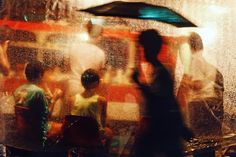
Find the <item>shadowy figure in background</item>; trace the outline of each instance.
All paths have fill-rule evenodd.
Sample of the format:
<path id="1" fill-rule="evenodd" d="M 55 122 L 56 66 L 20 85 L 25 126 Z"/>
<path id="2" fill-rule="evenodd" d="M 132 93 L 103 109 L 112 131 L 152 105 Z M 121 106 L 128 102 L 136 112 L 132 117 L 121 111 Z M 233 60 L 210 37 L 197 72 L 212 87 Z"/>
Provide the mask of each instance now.
<path id="1" fill-rule="evenodd" d="M 66 86 L 65 93 L 65 103 L 67 102 L 70 97 L 75 95 L 75 94 L 83 92 L 83 88 L 81 84 L 81 80 L 80 79 L 83 72 L 89 68 L 94 69 L 98 72 L 102 72 L 105 66 L 105 52 L 100 48 L 93 43 L 93 39 L 94 41 L 96 37 L 90 36 L 91 37 L 89 42 L 82 41 L 74 43 L 71 46 L 68 50 L 69 54 L 70 64 L 70 68 L 71 70 L 69 74 L 69 78 L 66 80 L 65 85 Z M 89 23 L 86 28 L 88 32 L 89 34 L 91 30 L 91 27 Z"/>
<path id="2" fill-rule="evenodd" d="M 0 26 L 0 75 L 3 74 L 4 76 L 8 76 L 10 72 L 10 65 L 7 54 L 7 50 L 9 41 L 10 28 L 7 26 Z"/>
<path id="3" fill-rule="evenodd" d="M 75 1 L 73 0 L 48 0 L 46 3 L 46 20 L 52 19 L 55 20 L 61 20 L 66 18 L 70 18 L 71 17 L 72 9 L 73 5 L 72 7 L 72 1 Z"/>
<path id="4" fill-rule="evenodd" d="M 222 74 L 212 65 L 207 62 L 202 55 L 203 49 L 203 44 L 200 36 L 196 33 L 192 32 L 189 37 L 186 43 L 183 44 L 180 51 L 180 58 L 184 66 L 184 74 L 181 81 L 177 96 L 178 100 L 182 107 L 183 112 L 185 113 L 185 117 L 187 122 L 194 133 L 197 137 L 212 138 L 216 137 L 221 137 L 222 133 L 223 109 L 223 90 L 224 92 L 223 78 Z"/>
<path id="5" fill-rule="evenodd" d="M 145 103 L 144 106 L 144 112 L 141 116 L 141 120 L 140 127 L 137 133 L 135 140 L 134 149 L 132 153 L 133 157 L 163 157 L 161 156 L 170 157 L 183 157 L 182 139 L 190 139 L 192 136 L 191 132 L 187 129 L 183 123 L 181 114 L 179 110 L 179 107 L 175 99 L 173 88 L 173 81 L 170 74 L 167 70 L 157 58 L 158 53 L 159 53 L 162 46 L 162 38 L 159 33 L 155 30 L 147 30 L 142 32 L 139 36 L 139 43 L 143 46 L 144 50 L 144 54 L 146 61 L 150 63 L 153 69 L 152 75 L 153 77 L 151 82 L 147 84 L 139 81 L 139 72 L 137 69 L 133 74 L 133 79 L 136 83 L 141 91 L 143 95 Z"/>
<path id="6" fill-rule="evenodd" d="M 10 65 L 7 54 L 7 50 L 9 42 L 9 36 L 10 28 L 9 30 L 8 26 L 0 26 L 0 79 L 3 76 L 9 76 L 10 72 Z M 1 143 L 0 145 L 0 156 L 4 156 L 3 157 L 6 155 L 5 146 L 4 147 Z M 0 99 L 5 96 L 2 93 L 2 83 L 0 83 L 0 87 L 1 91 Z M 2 116 L 1 110 L 0 112 L 0 121 L 2 121 L 3 117 Z M 0 122 L 0 126 L 1 124 L 4 128 L 5 127 L 3 123 L 2 125 L 2 122 Z M 5 137 L 1 137 L 0 139 L 2 139 Z M 4 136 L 2 135 L 0 135 L 0 136 Z M 1 102 L 0 104 L 2 105 Z M 0 133 L 2 132 L 1 130 Z"/>

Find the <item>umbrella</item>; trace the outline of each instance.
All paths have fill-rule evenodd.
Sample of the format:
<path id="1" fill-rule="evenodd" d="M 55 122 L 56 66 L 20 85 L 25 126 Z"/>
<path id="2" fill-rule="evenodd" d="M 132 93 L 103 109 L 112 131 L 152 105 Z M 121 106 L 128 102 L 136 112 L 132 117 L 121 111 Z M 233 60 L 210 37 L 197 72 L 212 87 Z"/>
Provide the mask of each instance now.
<path id="1" fill-rule="evenodd" d="M 173 25 L 177 27 L 196 27 L 196 25 L 188 20 L 178 13 L 171 9 L 166 7 L 153 5 L 151 4 L 140 2 L 130 2 L 117 1 L 113 2 L 102 5 L 89 8 L 80 10 L 81 11 L 87 12 L 98 16 L 110 16 L 121 17 L 130 18 L 141 19 L 154 20 L 166 23 Z"/>

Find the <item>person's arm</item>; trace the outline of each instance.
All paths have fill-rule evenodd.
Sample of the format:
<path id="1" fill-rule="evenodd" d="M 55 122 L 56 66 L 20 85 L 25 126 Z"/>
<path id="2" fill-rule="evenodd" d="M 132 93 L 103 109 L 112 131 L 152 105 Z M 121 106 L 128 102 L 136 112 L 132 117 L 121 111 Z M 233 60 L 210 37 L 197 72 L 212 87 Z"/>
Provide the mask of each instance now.
<path id="1" fill-rule="evenodd" d="M 139 79 L 139 76 L 140 74 L 138 69 L 135 69 L 132 75 L 132 78 L 133 80 L 138 86 L 142 92 L 146 93 L 150 92 L 150 89 L 148 85 L 144 83 L 141 83 Z"/>
<path id="2" fill-rule="evenodd" d="M 74 105 L 75 101 L 75 96 L 70 96 L 72 97 L 69 97 L 67 102 L 68 102 L 69 109 L 69 113 L 71 113 L 73 105 Z"/>
<path id="3" fill-rule="evenodd" d="M 191 61 L 191 57 L 192 55 L 190 47 L 188 43 L 183 43 L 180 47 L 179 53 L 179 57 L 183 65 L 184 71 L 185 74 L 189 74 L 190 70 Z"/>
<path id="4" fill-rule="evenodd" d="M 57 88 L 55 89 L 53 93 L 52 93 L 50 88 L 48 87 L 47 83 L 45 83 L 42 85 L 44 90 L 45 90 L 45 96 L 48 102 L 49 112 L 49 117 L 51 116 L 54 109 L 54 107 L 58 99 L 59 100 L 63 95 L 63 93 L 61 89 Z"/>
<path id="5" fill-rule="evenodd" d="M 4 41 L 3 43 L 0 43 L 0 72 L 4 73 L 2 74 L 6 76 L 9 74 L 10 70 L 10 64 L 8 60 L 7 54 L 8 42 L 10 41 L 6 40 L 8 41 Z"/>
<path id="6" fill-rule="evenodd" d="M 49 107 L 49 113 L 52 114 L 55 104 L 57 101 L 58 100 L 63 96 L 63 93 L 61 89 L 57 88 L 56 88 L 53 94 Z"/>

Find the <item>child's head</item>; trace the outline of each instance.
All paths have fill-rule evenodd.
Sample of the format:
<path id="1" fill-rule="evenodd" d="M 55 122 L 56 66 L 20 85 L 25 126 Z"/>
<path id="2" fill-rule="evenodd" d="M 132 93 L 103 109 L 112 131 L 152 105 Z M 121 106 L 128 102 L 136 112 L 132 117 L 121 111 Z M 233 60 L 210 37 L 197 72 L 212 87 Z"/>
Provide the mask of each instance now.
<path id="1" fill-rule="evenodd" d="M 96 88 L 99 84 L 100 80 L 100 78 L 98 74 L 95 70 L 91 69 L 87 69 L 86 72 L 85 70 L 81 77 L 81 82 L 84 88 L 87 89 L 92 89 Z"/>
<path id="2" fill-rule="evenodd" d="M 32 61 L 34 62 L 29 62 L 26 66 L 25 71 L 25 75 L 28 81 L 31 82 L 39 82 L 41 79 L 44 73 L 44 67 L 42 63 L 38 61 Z"/>

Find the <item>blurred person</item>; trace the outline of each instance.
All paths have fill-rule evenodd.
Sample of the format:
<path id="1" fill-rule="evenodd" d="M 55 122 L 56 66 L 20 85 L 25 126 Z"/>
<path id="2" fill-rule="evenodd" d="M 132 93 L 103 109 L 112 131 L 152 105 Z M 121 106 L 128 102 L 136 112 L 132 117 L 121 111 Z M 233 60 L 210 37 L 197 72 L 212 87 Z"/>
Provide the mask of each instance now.
<path id="1" fill-rule="evenodd" d="M 8 59 L 7 52 L 8 45 L 9 41 L 9 37 L 10 29 L 8 26 L 0 26 L 0 75 L 2 72 L 3 76 L 8 76 L 10 72 L 10 63 Z"/>
<path id="2" fill-rule="evenodd" d="M 61 0 L 62 5 L 60 9 L 61 9 L 62 15 L 63 17 L 63 14 L 65 18 L 70 18 L 72 13 L 72 1 L 74 0 Z"/>
<path id="3" fill-rule="evenodd" d="M 190 127 L 193 131 L 196 137 L 204 137 L 208 138 L 215 137 L 221 137 L 222 133 L 223 109 L 223 94 L 224 90 L 223 77 L 221 73 L 212 65 L 205 60 L 203 56 L 203 50 L 204 46 L 201 37 L 197 33 L 191 32 L 187 40 L 182 46 L 180 50 L 180 58 L 184 66 L 184 74 L 181 81 L 178 91 L 177 96 L 179 102 L 185 115 L 186 120 Z"/>
<path id="4" fill-rule="evenodd" d="M 112 137 L 112 132 L 106 125 L 107 106 L 107 102 L 105 98 L 96 93 L 96 89 L 98 88 L 100 81 L 100 77 L 96 71 L 92 69 L 87 69 L 81 76 L 81 82 L 83 86 L 84 90 L 82 93 L 78 93 L 70 99 L 70 114 L 73 115 L 89 117 L 95 118 L 99 126 L 99 129 L 101 133 L 102 137 L 102 141 L 108 151 Z"/>
<path id="5" fill-rule="evenodd" d="M 163 40 L 160 34 L 155 30 L 152 29 L 141 32 L 139 36 L 139 43 L 144 49 L 144 56 L 146 60 L 152 68 L 152 77 L 150 83 L 144 83 L 139 80 L 140 75 L 139 70 L 135 70 L 133 74 L 133 80 L 137 85 L 141 92 L 144 100 L 143 109 L 141 113 L 140 125 L 137 131 L 135 139 L 134 148 L 132 152 L 132 157 L 184 157 L 183 152 L 182 139 L 190 139 L 192 136 L 191 132 L 187 129 L 182 120 L 182 116 L 180 112 L 179 107 L 175 99 L 173 88 L 173 81 L 170 74 L 160 61 L 157 58 L 162 46 Z"/>
<path id="6" fill-rule="evenodd" d="M 7 54 L 7 50 L 9 41 L 8 39 L 9 29 L 7 26 L 1 26 L 0 29 L 0 77 L 3 76 L 7 76 L 9 75 L 11 70 L 10 69 L 10 65 Z M 6 149 L 4 145 L 0 144 L 0 156 L 6 156 Z M 2 127 L 5 127 L 5 125 L 3 121 L 2 113 L 1 112 L 3 111 L 0 111 L 0 119 Z M 4 133 L 2 129 L 1 133 L 3 137 L 3 135 Z M 4 97 L 3 96 L 1 92 L 0 98 Z M 2 86 L 0 82 L 0 84 L 0 89 Z M 2 139 L 5 137 L 0 138 Z"/>
<path id="7" fill-rule="evenodd" d="M 24 84 L 19 87 L 14 91 L 13 95 L 15 102 L 16 107 L 20 107 L 25 108 L 29 111 L 23 116 L 27 116 L 27 119 L 23 119 L 28 123 L 26 124 L 31 125 L 27 127 L 34 129 L 33 130 L 33 132 L 27 133 L 29 137 L 33 137 L 36 141 L 28 141 L 33 143 L 34 144 L 38 145 L 41 147 L 45 147 L 46 141 L 47 139 L 51 137 L 55 134 L 55 130 L 60 130 L 61 124 L 53 123 L 54 122 L 49 122 L 49 116 L 53 109 L 53 102 L 49 103 L 46 96 L 46 92 L 38 85 L 41 83 L 44 72 L 44 67 L 42 63 L 38 61 L 33 61 L 35 62 L 30 62 L 26 65 L 25 70 L 25 75 L 27 79 L 28 83 Z M 62 94 L 61 90 L 57 90 L 55 94 L 51 97 L 53 97 L 51 101 L 56 101 Z"/>
<path id="8" fill-rule="evenodd" d="M 74 95 L 83 91 L 83 87 L 81 86 L 81 82 L 80 77 L 81 79 L 81 74 L 86 70 L 90 68 L 94 69 L 99 72 L 100 75 L 102 75 L 103 70 L 105 66 L 105 53 L 102 49 L 97 46 L 96 45 L 96 39 L 100 34 L 95 35 L 91 35 L 92 24 L 89 22 L 87 26 L 88 35 L 89 41 L 83 41 L 76 43 L 72 44 L 68 51 L 69 51 L 70 66 L 71 72 L 68 79 L 66 83 L 66 92 L 65 96 L 66 102 L 69 97 L 70 97 Z"/>
<path id="9" fill-rule="evenodd" d="M 65 19 L 69 20 L 72 16 L 72 12 L 74 7 L 75 7 L 76 4 L 75 0 L 48 0 L 46 3 L 46 20 L 51 20 L 49 19 L 57 20 L 61 20 Z"/>

